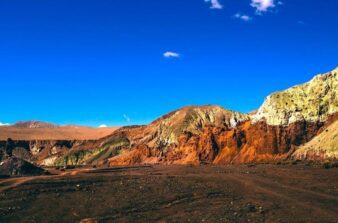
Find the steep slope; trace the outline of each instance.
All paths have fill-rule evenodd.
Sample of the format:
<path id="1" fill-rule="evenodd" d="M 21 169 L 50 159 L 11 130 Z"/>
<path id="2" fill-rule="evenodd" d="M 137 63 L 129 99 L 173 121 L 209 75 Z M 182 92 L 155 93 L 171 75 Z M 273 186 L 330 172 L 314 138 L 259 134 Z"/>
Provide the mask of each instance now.
<path id="1" fill-rule="evenodd" d="M 101 140 L 99 148 L 92 150 L 85 150 L 80 148 L 74 149 L 57 163 L 71 163 L 75 160 L 79 163 L 100 163 L 105 162 L 112 157 L 118 157 L 116 162 L 120 165 L 146 162 L 155 163 L 161 161 L 163 154 L 165 154 L 173 147 L 178 146 L 181 134 L 188 134 L 199 135 L 207 127 L 218 127 L 226 129 L 230 129 L 235 127 L 240 123 L 249 120 L 249 116 L 226 110 L 218 106 L 190 106 L 177 110 L 166 115 L 146 126 L 135 126 L 122 128 L 118 130 L 112 135 Z M 137 153 L 146 151 L 147 157 L 141 159 Z M 110 163 L 114 162 L 111 158 Z M 78 159 L 79 156 L 83 158 Z"/>
<path id="2" fill-rule="evenodd" d="M 198 107 L 194 106 L 188 106 L 168 114 L 148 125 L 145 130 L 149 135 L 149 137 L 144 137 L 141 141 L 142 143 L 146 143 L 151 146 L 165 146 L 174 143 L 178 143 L 178 138 L 182 133 L 187 132 L 194 134 L 199 134 L 204 127 L 220 127 L 228 129 L 236 127 L 240 123 L 244 121 L 249 120 L 249 116 L 236 112 L 230 111 L 218 106 L 202 106 Z"/>
<path id="3" fill-rule="evenodd" d="M 288 125 L 297 121 L 316 122 L 325 122 L 331 114 L 332 115 L 338 111 L 338 67 L 336 69 L 328 73 L 316 76 L 309 82 L 305 84 L 296 86 L 284 91 L 278 92 L 268 96 L 264 103 L 255 115 L 252 116 L 253 121 L 256 122 L 265 119 L 268 125 Z"/>
<path id="4" fill-rule="evenodd" d="M 261 162 L 269 162 L 291 158 L 296 149 L 294 157 L 298 155 L 309 160 L 311 152 L 301 152 L 302 148 L 297 150 L 302 145 L 307 143 L 320 133 L 330 124 L 338 120 L 338 104 L 337 99 L 338 83 L 338 69 L 328 73 L 317 76 L 307 83 L 270 95 L 258 111 L 247 115 L 227 110 L 217 106 L 189 106 L 172 112 L 145 126 L 132 126 L 120 128 L 109 135 L 98 140 L 86 141 L 75 141 L 61 145 L 53 144 L 45 146 L 30 147 L 29 151 L 36 163 L 47 165 L 75 165 L 84 164 L 107 165 L 129 165 L 151 163 L 176 164 L 199 164 L 206 163 L 219 164 Z M 336 153 L 335 138 L 321 136 L 332 143 L 332 149 L 325 150 L 326 155 L 321 155 L 320 160 L 324 159 Z M 22 156 L 26 156 L 24 150 L 19 150 Z M 46 142 L 38 142 L 42 145 Z"/>
<path id="5" fill-rule="evenodd" d="M 318 122 L 294 122 L 287 126 L 277 126 L 269 125 L 263 121 L 254 123 L 248 122 L 233 130 L 235 132 L 224 132 L 219 135 L 219 140 L 223 148 L 213 162 L 217 164 L 238 163 L 261 162 L 269 162 L 278 160 L 287 159 L 292 154 L 296 147 L 312 139 L 322 127 L 324 123 Z"/>
<path id="6" fill-rule="evenodd" d="M 163 131 L 155 131 L 156 134 L 148 134 L 147 127 L 142 130 L 144 134 L 139 141 L 131 144 L 131 149 L 122 151 L 120 155 L 110 158 L 110 165 L 156 162 L 185 164 L 190 163 L 196 164 L 203 163 L 225 164 L 230 163 L 265 162 L 290 158 L 297 147 L 309 141 L 318 134 L 328 121 L 337 119 L 338 103 L 337 99 L 338 83 L 338 68 L 330 72 L 322 75 L 318 75 L 309 82 L 271 95 L 267 99 L 259 110 L 251 114 L 252 120 L 249 122 L 247 117 L 243 119 L 236 125 L 219 126 L 221 125 L 205 126 L 197 132 L 187 129 L 183 129 L 186 131 L 177 131 L 173 141 L 166 133 L 164 139 L 159 141 L 166 145 L 163 149 L 160 143 L 149 143 L 161 139 Z M 161 119 L 157 121 L 161 123 L 166 123 L 166 119 Z M 186 123 L 194 123 L 194 117 Z M 151 138 L 144 143 L 142 140 Z"/>
<path id="7" fill-rule="evenodd" d="M 326 128 L 317 136 L 309 142 L 304 145 L 300 146 L 297 150 L 293 155 L 293 159 L 308 160 L 317 160 L 321 161 L 326 160 L 334 160 L 338 159 L 338 120 Z"/>
<path id="8" fill-rule="evenodd" d="M 178 143 L 170 144 L 160 147 L 155 147 L 150 144 L 140 143 L 130 144 L 129 148 L 120 150 L 118 154 L 109 159 L 110 165 L 130 165 L 144 163 L 186 164 L 195 164 L 208 163 L 221 164 L 259 162 L 268 162 L 276 160 L 287 159 L 296 147 L 308 141 L 315 136 L 324 123 L 313 123 L 299 122 L 291 124 L 288 126 L 271 126 L 264 122 L 260 122 L 253 124 L 249 121 L 245 121 L 234 128 L 211 127 L 204 127 L 197 135 L 190 132 L 182 132 L 178 138 Z M 126 133 L 127 138 L 130 135 Z"/>

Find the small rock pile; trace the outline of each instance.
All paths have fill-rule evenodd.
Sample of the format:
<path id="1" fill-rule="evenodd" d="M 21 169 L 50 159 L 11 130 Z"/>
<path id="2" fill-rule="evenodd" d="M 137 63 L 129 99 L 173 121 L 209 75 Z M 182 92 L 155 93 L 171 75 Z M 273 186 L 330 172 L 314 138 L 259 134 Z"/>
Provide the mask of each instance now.
<path id="1" fill-rule="evenodd" d="M 0 176 L 1 178 L 7 176 L 28 176 L 39 175 L 44 174 L 45 170 L 32 164 L 29 162 L 22 159 L 16 157 L 12 155 L 12 150 L 11 146 L 12 144 L 12 140 L 8 138 L 6 146 L 4 148 L 0 148 Z"/>

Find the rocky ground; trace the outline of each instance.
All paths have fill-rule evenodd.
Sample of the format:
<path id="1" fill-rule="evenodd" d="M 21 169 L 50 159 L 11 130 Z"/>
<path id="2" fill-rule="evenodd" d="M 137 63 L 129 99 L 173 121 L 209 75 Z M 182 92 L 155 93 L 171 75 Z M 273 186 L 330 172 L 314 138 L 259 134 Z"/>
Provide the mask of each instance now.
<path id="1" fill-rule="evenodd" d="M 63 171 L 51 170 L 56 175 L 46 176 L 12 178 L 0 180 L 0 222 L 338 222 L 338 169 L 327 169 L 302 165 L 244 165 L 240 166 L 159 166 L 117 167 L 106 169 L 78 169 Z"/>
<path id="2" fill-rule="evenodd" d="M 30 163 L 22 159 L 21 159 L 14 157 L 9 157 L 3 160 L 0 159 L 0 178 L 4 178 L 10 176 L 34 176 L 41 175 L 45 173 L 46 173 L 45 170 Z"/>

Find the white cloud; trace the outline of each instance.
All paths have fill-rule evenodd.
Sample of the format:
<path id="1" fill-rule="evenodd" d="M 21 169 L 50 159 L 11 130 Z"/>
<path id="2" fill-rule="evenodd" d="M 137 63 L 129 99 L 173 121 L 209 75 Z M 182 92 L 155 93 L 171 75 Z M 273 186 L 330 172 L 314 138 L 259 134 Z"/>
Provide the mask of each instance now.
<path id="1" fill-rule="evenodd" d="M 247 22 L 248 21 L 252 20 L 252 17 L 249 16 L 244 14 L 238 13 L 234 15 L 234 17 L 242 20 Z"/>
<path id="2" fill-rule="evenodd" d="M 274 8 L 276 6 L 274 2 L 274 0 L 251 0 L 251 6 L 255 8 L 256 8 L 257 13 L 265 12 L 269 10 L 270 8 Z M 279 1 L 277 4 L 281 4 L 283 3 Z"/>
<path id="3" fill-rule="evenodd" d="M 211 4 L 210 8 L 213 9 L 222 9 L 223 7 L 223 5 L 218 1 L 220 0 L 205 0 L 205 2 L 210 2 Z"/>
<path id="4" fill-rule="evenodd" d="M 0 122 L 0 126 L 9 126 L 11 124 L 7 123 L 4 123 Z"/>
<path id="5" fill-rule="evenodd" d="M 129 122 L 131 121 L 130 117 L 128 117 L 125 113 L 123 116 L 126 121 Z"/>
<path id="6" fill-rule="evenodd" d="M 100 124 L 102 125 L 98 126 L 98 128 L 107 128 L 108 126 L 104 124 Z"/>
<path id="7" fill-rule="evenodd" d="M 163 56 L 167 58 L 179 58 L 180 56 L 180 54 L 175 52 L 168 51 L 164 53 Z"/>

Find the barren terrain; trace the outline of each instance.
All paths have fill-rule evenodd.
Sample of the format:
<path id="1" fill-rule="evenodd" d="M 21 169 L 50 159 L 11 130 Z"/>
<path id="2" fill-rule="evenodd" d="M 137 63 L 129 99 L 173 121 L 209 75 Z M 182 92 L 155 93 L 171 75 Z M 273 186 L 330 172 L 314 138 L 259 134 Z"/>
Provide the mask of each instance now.
<path id="1" fill-rule="evenodd" d="M 128 167 L 115 167 L 107 169 L 98 169 L 84 168 L 64 171 L 51 170 L 55 175 L 47 176 L 12 178 L 0 180 L 0 222 L 338 222 L 338 169 L 327 169 L 302 165 L 285 166 L 281 165 L 243 165 L 239 166 L 150 166 Z"/>
<path id="2" fill-rule="evenodd" d="M 10 138 L 14 140 L 95 140 L 109 135 L 113 133 L 117 128 L 93 128 L 78 126 L 67 126 L 51 128 L 26 128 L 11 126 L 0 126 L 0 140 L 6 140 Z"/>

